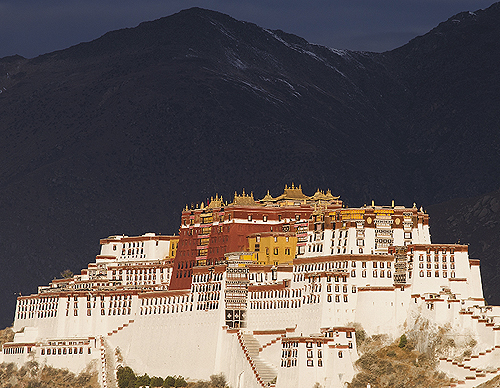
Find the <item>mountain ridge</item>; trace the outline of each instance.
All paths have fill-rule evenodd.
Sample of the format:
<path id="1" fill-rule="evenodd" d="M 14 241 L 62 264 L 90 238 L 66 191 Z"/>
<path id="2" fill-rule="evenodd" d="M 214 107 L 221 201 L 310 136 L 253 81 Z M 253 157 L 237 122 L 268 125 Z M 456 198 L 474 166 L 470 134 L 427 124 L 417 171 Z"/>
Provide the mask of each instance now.
<path id="1" fill-rule="evenodd" d="M 468 73 L 457 48 L 447 40 L 442 48 L 422 52 L 419 46 L 434 47 L 433 35 L 449 25 L 442 23 L 430 32 L 391 52 L 375 53 L 330 49 L 278 30 L 270 30 L 212 11 L 194 8 L 132 28 L 109 32 L 98 39 L 31 59 L 15 56 L 0 59 L 0 127 L 4 140 L 0 157 L 0 209 L 11 217 L 0 222 L 0 254 L 17 260 L 6 260 L 0 292 L 6 302 L 0 305 L 1 318 L 13 313 L 14 292 L 33 292 L 35 284 L 44 284 L 67 268 L 77 271 L 98 253 L 97 239 L 114 234 L 141 234 L 147 231 L 175 233 L 182 207 L 220 193 L 229 200 L 235 189 L 253 190 L 257 198 L 263 197 L 268 189 L 276 196 L 285 184 L 301 183 L 306 193 L 328 188 L 355 207 L 375 199 L 377 203 L 428 204 L 441 202 L 460 196 L 475 196 L 498 189 L 500 183 L 494 172 L 500 164 L 498 129 L 499 113 L 492 107 L 500 96 L 494 87 L 499 72 L 490 65 L 500 53 L 499 49 L 484 51 L 470 67 L 471 76 L 482 81 L 477 85 L 461 78 Z M 500 36 L 496 24 L 490 27 L 499 5 L 481 12 L 472 28 L 483 22 L 492 42 Z M 446 67 L 443 58 L 454 58 Z"/>

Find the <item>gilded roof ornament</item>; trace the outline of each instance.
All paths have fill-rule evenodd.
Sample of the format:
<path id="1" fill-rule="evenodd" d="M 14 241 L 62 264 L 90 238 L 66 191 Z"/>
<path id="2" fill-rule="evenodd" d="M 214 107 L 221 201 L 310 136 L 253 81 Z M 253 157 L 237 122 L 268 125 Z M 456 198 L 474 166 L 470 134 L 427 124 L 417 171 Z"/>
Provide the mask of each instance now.
<path id="1" fill-rule="evenodd" d="M 238 195 L 235 191 L 235 196 L 232 205 L 254 206 L 258 206 L 261 204 L 254 200 L 253 193 L 251 191 L 250 195 L 246 194 L 244 188 L 242 194 L 243 195 Z"/>
<path id="2" fill-rule="evenodd" d="M 269 190 L 267 190 L 267 193 L 264 198 L 261 199 L 261 202 L 272 202 L 276 200 L 270 195 L 270 194 Z"/>
<path id="3" fill-rule="evenodd" d="M 207 207 L 208 208 L 218 208 L 223 206 L 224 204 L 223 198 L 218 196 L 217 192 L 215 198 L 215 200 L 212 196 L 210 202 Z"/>

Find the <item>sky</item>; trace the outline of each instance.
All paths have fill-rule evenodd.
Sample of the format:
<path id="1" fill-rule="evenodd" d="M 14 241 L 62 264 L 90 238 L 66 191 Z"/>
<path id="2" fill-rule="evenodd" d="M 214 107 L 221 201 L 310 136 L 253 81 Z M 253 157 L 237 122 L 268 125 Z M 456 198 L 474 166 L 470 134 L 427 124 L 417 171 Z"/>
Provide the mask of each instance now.
<path id="1" fill-rule="evenodd" d="M 269 29 L 278 29 L 301 36 L 310 42 L 340 49 L 383 52 L 401 46 L 416 36 L 424 34 L 458 12 L 484 9 L 495 2 L 490 0 L 278 0 L 64 0 L 0 0 L 0 58 L 16 54 L 29 58 L 95 39 L 109 31 L 129 27 L 134 27 L 141 22 L 157 19 L 194 6 L 220 11 L 240 20 L 248 21 Z"/>

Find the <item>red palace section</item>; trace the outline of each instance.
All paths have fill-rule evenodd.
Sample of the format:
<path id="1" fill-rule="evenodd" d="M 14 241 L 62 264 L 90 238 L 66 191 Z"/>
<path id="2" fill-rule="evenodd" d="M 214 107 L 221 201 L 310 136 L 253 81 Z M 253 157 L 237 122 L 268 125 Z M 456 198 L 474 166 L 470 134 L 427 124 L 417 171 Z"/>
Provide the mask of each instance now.
<path id="1" fill-rule="evenodd" d="M 342 202 L 328 191 L 326 194 L 319 191 L 312 197 L 304 195 L 300 186 L 296 186 L 285 187 L 284 193 L 275 199 L 268 194 L 261 200 L 255 200 L 252 195 L 243 194 L 239 195 L 235 193 L 234 201 L 229 204 L 217 196 L 206 205 L 201 205 L 191 209 L 185 208 L 182 213 L 178 249 L 175 258 L 170 290 L 191 288 L 191 280 L 194 267 L 199 266 L 214 265 L 223 261 L 225 253 L 243 251 L 248 248 L 247 237 L 253 233 L 272 232 L 286 232 L 293 231 L 293 226 L 295 222 L 309 219 L 315 208 L 319 204 L 333 210 L 342 207 Z"/>

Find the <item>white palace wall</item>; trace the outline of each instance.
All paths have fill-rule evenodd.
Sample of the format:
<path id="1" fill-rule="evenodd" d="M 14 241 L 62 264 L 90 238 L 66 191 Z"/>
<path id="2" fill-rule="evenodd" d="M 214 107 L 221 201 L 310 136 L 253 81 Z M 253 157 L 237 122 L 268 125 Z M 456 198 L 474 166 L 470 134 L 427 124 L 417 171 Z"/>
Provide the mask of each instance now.
<path id="1" fill-rule="evenodd" d="M 181 375 L 194 379 L 208 379 L 210 375 L 223 372 L 233 388 L 262 388 L 268 383 L 257 379 L 264 370 L 276 371 L 276 388 L 303 388 L 318 382 L 325 388 L 340 388 L 354 376 L 354 363 L 357 357 L 353 324 L 359 322 L 368 335 L 389 334 L 394 340 L 422 318 L 442 327 L 450 327 L 454 332 L 471 334 L 478 342 L 477 348 L 492 351 L 500 342 L 500 308 L 484 305 L 478 260 L 468 259 L 467 247 L 458 245 L 427 244 L 428 225 L 419 225 L 410 232 L 418 244 L 408 244 L 403 256 L 390 247 L 385 254 L 358 253 L 360 236 L 367 240 L 374 228 L 358 234 L 354 228 L 347 237 L 332 236 L 327 242 L 312 237 L 305 254 L 294 260 L 293 265 L 260 266 L 246 260 L 243 253 L 235 253 L 224 264 L 194 268 L 191 290 L 165 290 L 169 284 L 152 278 L 139 285 L 135 278 L 151 272 L 134 272 L 134 283 L 125 285 L 110 269 L 116 264 L 109 256 L 104 267 L 88 266 L 93 272 L 93 280 L 83 271 L 79 279 L 54 281 L 49 287 L 42 287 L 37 295 L 18 297 L 14 329 L 17 333 L 13 343 L 3 345 L 0 361 L 23 363 L 30 357 L 39 362 L 79 372 L 92 362 L 102 365 L 102 342 L 113 351 L 119 349 L 124 365 L 129 365 L 137 374 L 161 375 Z M 342 248 L 351 246 L 354 254 L 329 254 Z M 393 239 L 405 239 L 404 229 L 394 229 Z M 121 263 L 126 271 L 146 264 Z M 248 350 L 257 340 L 259 349 Z M 165 261 L 162 268 L 171 270 Z"/>

